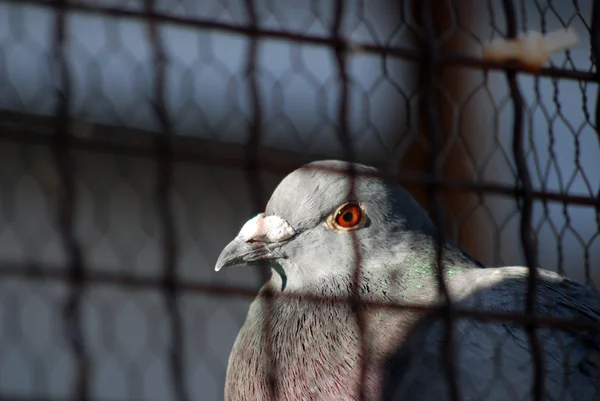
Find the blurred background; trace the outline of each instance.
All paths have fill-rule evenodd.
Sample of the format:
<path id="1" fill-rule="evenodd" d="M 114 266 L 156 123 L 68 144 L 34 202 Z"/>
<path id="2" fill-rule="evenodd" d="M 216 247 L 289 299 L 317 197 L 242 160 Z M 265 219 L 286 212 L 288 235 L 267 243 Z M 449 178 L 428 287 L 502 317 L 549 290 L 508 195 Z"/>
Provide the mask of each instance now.
<path id="1" fill-rule="evenodd" d="M 0 1 L 0 398 L 8 400 L 64 400 L 81 391 L 94 400 L 222 400 L 227 358 L 255 291 L 265 282 L 258 270 L 233 269 L 214 273 L 214 265 L 219 252 L 249 218 L 262 211 L 278 180 L 307 160 L 347 157 L 340 136 L 339 108 L 345 96 L 332 36 L 338 2 L 326 0 L 155 0 L 73 0 L 69 3 L 38 0 Z M 421 103 L 427 76 L 418 62 L 425 38 L 418 2 L 374 0 L 342 0 L 340 34 L 350 45 L 344 63 L 347 74 L 347 131 L 357 159 L 391 173 L 417 176 L 428 172 L 431 148 Z M 506 20 L 501 0 L 435 0 L 430 5 L 438 47 L 446 59 L 436 76 L 434 100 L 443 138 L 440 159 L 444 180 L 514 187 L 518 181 L 512 147 L 514 112 L 505 71 L 478 61 L 482 43 L 506 35 Z M 600 143 L 594 126 L 598 89 L 589 47 L 593 0 L 566 1 L 514 0 L 519 32 L 575 28 L 582 41 L 576 49 L 554 55 L 540 76 L 524 71 L 517 76 L 524 100 L 524 149 L 533 188 L 539 192 L 594 198 L 600 189 Z M 440 192 L 446 231 L 487 266 L 525 264 L 519 233 L 520 202 L 509 193 L 457 190 Z M 599 217 L 593 206 L 535 199 L 532 222 L 539 266 L 594 285 L 600 260 Z M 426 186 L 416 180 L 404 184 L 426 208 L 428 204 Z M 253 171 L 250 155 L 256 155 L 260 169 Z"/>

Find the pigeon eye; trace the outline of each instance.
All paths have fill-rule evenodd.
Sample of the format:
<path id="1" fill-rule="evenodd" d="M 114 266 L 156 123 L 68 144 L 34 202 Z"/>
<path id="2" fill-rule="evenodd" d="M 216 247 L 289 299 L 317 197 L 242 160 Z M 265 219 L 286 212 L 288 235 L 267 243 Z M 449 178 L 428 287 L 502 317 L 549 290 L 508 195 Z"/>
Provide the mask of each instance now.
<path id="1" fill-rule="evenodd" d="M 348 202 L 339 207 L 331 216 L 328 222 L 328 228 L 338 231 L 351 231 L 361 227 L 365 221 L 365 215 L 360 205 L 356 202 Z"/>

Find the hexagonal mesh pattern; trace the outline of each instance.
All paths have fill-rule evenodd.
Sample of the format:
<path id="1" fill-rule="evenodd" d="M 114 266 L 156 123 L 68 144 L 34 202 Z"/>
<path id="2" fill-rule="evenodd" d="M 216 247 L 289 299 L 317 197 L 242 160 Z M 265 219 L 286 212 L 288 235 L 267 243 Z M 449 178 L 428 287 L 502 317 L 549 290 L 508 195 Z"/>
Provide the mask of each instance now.
<path id="1" fill-rule="evenodd" d="M 252 299 L 268 277 L 264 269 L 212 271 L 220 251 L 248 218 L 261 211 L 281 177 L 307 161 L 331 157 L 379 166 L 381 174 L 404 185 L 428 211 L 438 226 L 484 264 L 541 266 L 585 283 L 589 298 L 595 298 L 600 258 L 600 155 L 597 57 L 600 50 L 600 8 L 593 1 L 463 0 L 128 0 L 0 0 L 0 357 L 0 398 L 10 400 L 220 400 L 223 394 L 228 357 Z M 598 345 L 600 326 L 592 319 L 562 320 L 552 311 L 532 319 L 539 287 L 532 278 L 515 317 L 451 308 L 433 308 L 450 327 L 481 327 L 493 339 L 498 333 L 484 324 L 501 320 L 513 338 L 530 347 L 531 357 L 526 367 L 512 363 L 506 337 L 491 345 L 495 363 L 481 368 L 495 380 L 473 383 L 471 399 L 522 399 L 506 381 L 506 371 L 533 368 L 532 396 L 538 399 L 576 399 L 578 393 L 563 382 L 544 386 L 541 353 L 548 348 L 564 351 L 549 359 L 568 361 L 581 356 L 575 340 Z M 534 71 L 514 62 L 491 62 L 480 57 L 482 43 L 532 30 L 543 33 L 569 27 L 577 31 L 581 42 L 577 48 L 553 55 L 546 65 Z M 435 343 L 444 345 L 444 356 L 456 351 L 451 336 L 415 343 L 425 349 Z M 423 312 L 423 305 L 382 306 Z M 410 389 L 417 371 L 406 373 L 404 388 Z M 459 386 L 449 385 L 449 400 L 460 394 Z M 596 371 L 595 356 L 580 370 Z M 545 300 L 560 312 L 564 300 Z M 442 374 L 456 384 L 456 368 Z"/>

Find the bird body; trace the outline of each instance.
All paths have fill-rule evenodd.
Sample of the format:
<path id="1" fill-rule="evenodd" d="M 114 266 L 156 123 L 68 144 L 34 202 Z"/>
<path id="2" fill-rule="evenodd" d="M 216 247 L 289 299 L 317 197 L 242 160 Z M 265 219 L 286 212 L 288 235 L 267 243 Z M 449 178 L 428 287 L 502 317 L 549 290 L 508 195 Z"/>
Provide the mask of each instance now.
<path id="1" fill-rule="evenodd" d="M 281 283 L 278 276 L 274 275 L 251 305 L 246 321 L 239 334 L 230 357 L 226 394 L 226 400 L 268 400 L 271 389 L 268 378 L 270 368 L 276 370 L 275 385 L 279 400 L 317 399 L 322 400 L 357 400 L 357 385 L 360 381 L 360 334 L 354 311 L 349 303 L 329 299 L 352 293 L 353 281 L 348 278 L 338 277 L 322 281 L 318 292 L 306 293 L 310 297 L 274 297 L 269 301 L 268 293 L 278 292 Z M 406 275 L 398 276 L 392 283 L 388 274 L 365 274 L 358 289 L 362 299 L 386 304 L 401 303 L 417 298 L 419 293 L 425 290 L 435 294 L 435 278 L 431 262 L 435 254 L 431 250 L 416 252 L 411 250 L 405 254 L 403 262 L 410 266 Z M 381 393 L 379 379 L 387 355 L 394 351 L 393 345 L 401 340 L 403 329 L 415 322 L 418 316 L 414 313 L 391 311 L 379 308 L 364 311 L 368 332 L 364 333 L 369 347 L 367 353 L 370 358 L 365 386 L 370 394 Z M 475 265 L 467 256 L 455 251 L 452 258 L 449 254 L 446 259 L 453 262 L 457 259 L 466 267 Z M 461 270 L 459 265 L 453 263 L 453 269 L 449 269 L 447 274 L 452 275 Z M 263 379 L 248 381 L 250 377 Z"/>
<path id="2" fill-rule="evenodd" d="M 411 196 L 399 186 L 374 177 L 356 177 L 352 183 L 347 175 L 310 169 L 300 169 L 287 176 L 270 199 L 265 215 L 278 217 L 257 219 L 254 238 L 245 228 L 243 240 L 236 238 L 221 254 L 216 267 L 269 263 L 275 272 L 253 302 L 230 355 L 225 392 L 226 401 L 270 400 L 275 392 L 278 400 L 360 400 L 361 390 L 365 400 L 451 400 L 444 354 L 445 322 L 441 316 L 426 314 L 424 307 L 443 304 L 437 281 L 435 227 Z M 521 324 L 457 318 L 452 326 L 455 376 L 462 400 L 514 400 L 531 398 L 534 358 L 527 333 Z M 442 251 L 445 283 L 455 306 L 480 311 L 525 313 L 528 269 L 521 267 L 484 268 L 457 245 L 447 241 Z M 595 400 L 598 377 L 600 338 L 596 333 L 540 328 L 544 373 L 545 400 Z M 600 306 L 594 293 L 586 287 L 553 273 L 540 270 L 536 312 L 541 316 L 569 318 L 585 323 L 600 323 Z M 312 163 L 309 167 L 348 168 L 350 164 L 334 161 Z M 379 304 L 357 306 L 351 302 L 353 295 Z M 264 232 L 283 232 L 282 241 L 275 236 L 265 239 Z M 417 305 L 412 310 L 388 307 L 398 304 Z M 360 173 L 375 171 L 365 166 L 353 165 Z M 360 267 L 358 284 L 355 289 L 355 270 L 358 260 Z M 343 213 L 362 213 L 359 217 Z"/>

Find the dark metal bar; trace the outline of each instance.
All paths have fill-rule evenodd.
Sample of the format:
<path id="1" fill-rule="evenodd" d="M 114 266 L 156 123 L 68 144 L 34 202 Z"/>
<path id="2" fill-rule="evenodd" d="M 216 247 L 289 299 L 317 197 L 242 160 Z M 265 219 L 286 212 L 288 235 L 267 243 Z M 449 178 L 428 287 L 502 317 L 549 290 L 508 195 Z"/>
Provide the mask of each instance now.
<path id="1" fill-rule="evenodd" d="M 600 4 L 596 1 L 592 1 L 592 17 L 590 34 L 592 61 L 595 65 L 594 78 L 594 82 L 600 82 L 600 9 Z M 594 122 L 596 131 L 600 139 L 600 86 L 598 90 L 595 111 L 595 120 Z"/>
<path id="2" fill-rule="evenodd" d="M 5 261 L 0 261 L 0 278 L 4 279 L 15 278 L 22 278 L 32 281 L 38 281 L 42 282 L 49 281 L 68 282 L 70 277 L 68 270 L 63 269 L 60 265 L 32 263 L 13 263 Z M 129 290 L 135 290 L 160 289 L 164 288 L 164 279 L 140 276 L 136 276 L 129 273 L 110 273 L 98 271 L 87 271 L 85 277 L 85 284 L 118 287 Z M 246 298 L 255 298 L 259 288 L 212 284 L 183 280 L 173 280 L 173 286 L 179 292 L 228 296 L 238 296 Z"/>
<path id="3" fill-rule="evenodd" d="M 462 318 L 485 322 L 494 322 L 524 325 L 528 324 L 555 329 L 564 329 L 586 332 L 600 333 L 600 323 L 585 322 L 578 318 L 560 318 L 536 315 L 531 317 L 521 313 L 509 313 L 484 310 L 462 309 L 454 306 L 453 313 L 455 319 Z M 164 282 L 161 278 L 136 277 L 127 274 L 91 272 L 86 275 L 86 283 L 92 284 L 113 286 L 133 290 L 160 289 L 164 287 Z M 26 278 L 30 280 L 66 282 L 69 278 L 69 272 L 62 269 L 53 268 L 37 265 L 24 269 L 22 264 L 16 264 L 10 265 L 0 261 L 0 278 Z M 174 285 L 180 293 L 205 294 L 230 298 L 234 296 L 251 299 L 256 298 L 258 289 L 254 289 L 237 286 L 222 286 L 189 281 L 176 281 Z M 393 310 L 403 310 L 436 314 L 442 316 L 445 312 L 444 306 L 425 306 L 418 304 L 385 303 L 367 300 L 363 300 L 364 306 Z M 283 292 L 272 293 L 272 298 L 301 299 L 307 302 L 315 302 L 352 303 L 352 299 L 336 297 L 323 297 L 310 294 Z"/>
<path id="4" fill-rule="evenodd" d="M 67 401 L 70 399 L 61 397 L 41 396 L 28 396 L 12 394 L 8 394 L 0 393 L 0 400 L 5 401 Z M 98 401 L 114 401 L 110 400 L 96 399 Z M 130 400 L 133 401 L 143 401 L 141 400 Z"/>
<path id="5" fill-rule="evenodd" d="M 102 153 L 119 154 L 153 159 L 157 156 L 154 147 L 155 133 L 118 128 L 117 135 L 111 135 L 110 127 L 96 126 L 92 129 L 100 132 L 95 138 L 70 137 L 70 147 Z M 385 167 L 375 160 L 365 163 L 384 169 L 377 173 L 355 173 L 359 175 L 367 175 L 385 178 L 403 185 L 436 185 L 439 191 L 470 191 L 482 195 L 493 195 L 504 196 L 516 199 L 524 195 L 520 185 L 508 185 L 484 181 L 471 181 L 446 178 L 442 179 L 433 177 L 429 173 L 409 172 L 400 172 L 392 174 L 385 171 Z M 172 141 L 172 156 L 174 161 L 231 168 L 239 168 L 244 166 L 243 157 L 245 147 L 233 144 L 224 144 L 202 139 L 192 139 L 184 137 L 174 137 Z M 262 170 L 274 173 L 287 173 L 310 161 L 322 159 L 321 155 L 305 155 L 298 153 L 262 147 L 259 152 Z M 31 133 L 39 129 L 44 132 L 55 123 L 55 119 L 35 117 L 27 119 L 24 115 L 22 124 L 27 124 L 26 120 L 40 120 L 39 125 L 24 130 L 13 123 L 6 126 L 0 120 L 0 128 L 3 132 L 0 136 L 0 141 L 49 145 L 53 143 L 53 137 Z M 532 199 L 567 204 L 600 207 L 600 197 L 568 194 L 558 192 L 533 190 L 531 194 Z M 111 139 L 106 140 L 104 134 Z"/>
<path id="6" fill-rule="evenodd" d="M 520 235 L 525 254 L 526 263 L 529 268 L 528 289 L 526 304 L 526 317 L 534 318 L 537 299 L 537 283 L 538 279 L 537 262 L 537 251 L 532 237 L 531 224 L 533 204 L 531 179 L 528 168 L 523 146 L 524 136 L 524 121 L 523 100 L 515 72 L 507 71 L 506 76 L 510 89 L 513 106 L 514 118 L 512 147 L 517 171 L 523 190 L 520 225 Z M 525 325 L 530 344 L 534 362 L 534 379 L 532 385 L 532 393 L 534 401 L 542 401 L 544 397 L 544 374 L 545 368 L 543 351 L 537 331 L 536 324 L 530 322 Z M 517 20 L 516 11 L 512 0 L 503 0 L 503 9 L 505 14 L 507 27 L 507 38 L 517 38 Z"/>
<path id="7" fill-rule="evenodd" d="M 85 124 L 95 134 L 91 137 L 70 137 L 71 148 L 111 154 L 119 154 L 154 159 L 156 155 L 154 142 L 156 133 L 119 127 L 112 127 L 94 124 Z M 239 168 L 244 166 L 245 146 L 219 143 L 209 140 L 175 136 L 172 140 L 172 156 L 175 161 L 212 166 L 216 165 L 231 168 Z M 370 175 L 388 179 L 403 185 L 436 185 L 439 191 L 471 191 L 483 195 L 499 195 L 516 199 L 524 194 L 519 185 L 508 185 L 484 181 L 475 181 L 433 178 L 428 172 L 400 172 L 391 174 L 383 170 L 378 173 L 355 173 L 359 175 Z M 23 115 L 17 118 L 9 116 L 14 114 L 0 111 L 0 141 L 46 145 L 52 145 L 53 140 L 52 136 L 45 135 L 56 122 L 54 118 Z M 277 173 L 287 173 L 311 161 L 322 159 L 321 155 L 302 154 L 294 152 L 261 147 L 259 154 L 262 170 Z M 558 192 L 534 190 L 531 194 L 533 199 L 566 204 L 600 207 L 600 197 L 567 194 Z M 365 163 L 385 169 L 385 165 L 380 165 L 376 159 Z M 40 130 L 41 134 L 33 133 Z"/>
<path id="8" fill-rule="evenodd" d="M 356 157 L 352 139 L 349 131 L 348 118 L 349 82 L 346 59 L 349 49 L 348 44 L 343 36 L 342 29 L 342 25 L 344 14 L 344 0 L 334 0 L 334 19 L 331 27 L 332 49 L 335 53 L 337 71 L 340 85 L 340 95 L 338 99 L 338 137 L 344 150 L 345 155 L 348 161 L 355 162 Z"/>
<path id="9" fill-rule="evenodd" d="M 66 10 L 67 2 L 63 0 L 56 0 L 55 4 L 56 8 L 53 43 L 53 70 L 57 84 L 56 114 L 53 153 L 61 185 L 61 195 L 58 207 L 58 220 L 63 244 L 68 260 L 68 281 L 70 285 L 70 291 L 64 306 L 64 323 L 65 333 L 75 361 L 75 376 L 73 384 L 73 398 L 83 401 L 89 399 L 89 388 L 90 366 L 84 339 L 81 320 L 81 302 L 85 286 L 85 271 L 81 247 L 77 238 L 75 225 L 76 193 L 73 162 L 71 158 L 70 147 L 70 141 L 71 135 L 69 121 L 72 82 L 64 47 L 66 42 Z"/>
<path id="10" fill-rule="evenodd" d="M 256 210 L 264 211 L 265 205 L 265 201 L 262 190 L 263 186 L 260 178 L 260 174 L 262 163 L 259 153 L 261 147 L 262 107 L 260 100 L 259 87 L 256 71 L 256 63 L 258 47 L 258 38 L 254 37 L 249 42 L 247 63 L 246 64 L 246 76 L 252 111 L 252 118 L 249 125 L 250 135 L 248 141 L 244 146 L 244 161 L 243 165 L 246 172 L 247 179 L 250 185 L 251 195 Z M 248 13 L 251 26 L 258 31 L 258 16 L 256 12 L 253 0 L 245 0 L 246 13 Z M 266 281 L 270 276 L 270 270 L 267 265 L 261 266 L 262 278 Z"/>
<path id="11" fill-rule="evenodd" d="M 161 227 L 163 255 L 163 292 L 165 304 L 170 318 L 170 348 L 169 363 L 171 379 L 176 398 L 180 401 L 185 401 L 189 399 L 185 383 L 184 358 L 184 339 L 181 314 L 178 305 L 178 291 L 174 284 L 177 279 L 177 267 L 178 255 L 177 236 L 170 197 L 173 176 L 172 143 L 171 145 L 172 129 L 165 103 L 166 68 L 168 63 L 159 30 L 160 26 L 152 16 L 155 6 L 155 0 L 144 0 L 144 6 L 147 14 L 149 35 L 152 46 L 153 58 L 153 82 L 154 86 L 152 104 L 156 118 L 161 128 L 162 132 L 155 137 L 155 156 L 157 160 L 156 182 L 156 196 L 159 219 Z"/>
<path id="12" fill-rule="evenodd" d="M 82 2 L 68 3 L 68 10 L 91 13 L 118 17 L 144 19 L 148 16 L 160 22 L 216 31 L 235 33 L 251 37 L 255 37 L 277 39 L 307 44 L 334 46 L 330 37 L 319 36 L 272 29 L 256 28 L 246 25 L 236 25 L 223 23 L 208 19 L 184 17 L 155 12 L 149 15 L 143 12 Z M 549 67 L 543 67 L 535 71 L 527 68 L 516 62 L 511 61 L 503 62 L 497 62 L 459 54 L 448 54 L 438 60 L 441 65 L 466 67 L 486 71 L 511 71 L 540 76 L 567 79 L 590 82 L 597 82 L 596 74 L 588 71 L 560 69 Z M 374 54 L 399 58 L 409 61 L 420 62 L 420 52 L 415 50 L 358 42 L 352 42 L 352 52 Z M 47 7 L 55 7 L 53 3 L 46 0 L 0 0 L 0 2 L 10 3 L 29 4 Z"/>
<path id="13" fill-rule="evenodd" d="M 263 198 L 264 187 L 260 176 L 262 164 L 259 154 L 261 141 L 262 117 L 262 105 L 260 99 L 259 86 L 257 76 L 257 57 L 259 36 L 250 34 L 246 67 L 246 76 L 252 111 L 252 118 L 250 122 L 250 136 L 245 147 L 245 160 L 244 167 L 252 201 L 256 211 L 264 211 L 266 202 Z M 272 332 L 273 292 L 268 288 L 264 292 L 266 299 L 266 317 L 264 323 L 265 337 L 264 349 L 268 364 L 267 381 L 269 393 L 269 399 L 276 401 L 279 397 L 278 364 L 277 358 L 273 355 L 276 342 Z M 252 32 L 259 32 L 259 20 L 254 0 L 244 0 L 245 9 L 249 19 L 249 27 Z M 261 261 L 259 266 L 262 282 L 268 282 L 272 271 L 265 261 Z"/>
<path id="14" fill-rule="evenodd" d="M 594 76 L 595 74 L 595 82 L 600 83 L 600 5 L 598 1 L 592 1 L 592 17 L 590 31 L 590 43 L 591 47 L 592 61 L 595 67 Z M 599 139 L 600 139 L 600 85 L 598 85 L 596 98 L 596 102 L 594 120 L 593 124 Z M 599 231 L 600 229 L 600 204 L 596 208 L 596 218 Z M 589 279 L 589 274 L 587 274 L 588 267 L 586 263 L 586 279 Z M 600 199 L 600 187 L 596 197 Z M 587 109 L 584 105 L 585 113 L 587 113 Z M 585 94 L 585 90 L 581 92 Z"/>
<path id="15" fill-rule="evenodd" d="M 130 129 L 115 128 L 118 135 L 114 135 L 111 127 L 90 124 L 91 130 L 99 133 L 92 138 L 70 137 L 70 147 L 74 148 L 102 153 L 118 154 L 155 159 L 154 145 L 148 145 L 155 140 L 155 133 Z M 176 145 L 173 154 L 174 161 L 206 165 L 216 165 L 231 168 L 243 168 L 242 156 L 245 148 L 238 145 L 217 143 L 210 140 L 182 137 L 174 137 L 171 142 Z M 522 189 L 518 186 L 482 181 L 477 182 L 464 180 L 434 178 L 428 173 L 413 172 L 392 174 L 382 171 L 378 173 L 355 173 L 359 175 L 370 175 L 385 178 L 402 184 L 423 185 L 435 184 L 440 191 L 472 191 L 481 195 L 485 194 L 506 196 L 515 199 L 523 195 Z M 4 131 L 0 137 L 0 141 L 49 145 L 53 143 L 52 137 L 31 132 L 40 130 L 45 133 L 49 127 L 55 124 L 54 119 L 36 116 L 24 116 L 22 122 L 12 122 L 5 126 L 0 120 L 0 128 Z M 321 155 L 308 155 L 263 147 L 259 152 L 262 170 L 277 173 L 287 173 L 307 162 L 322 159 Z M 531 195 L 533 199 L 568 204 L 600 207 L 600 198 L 583 195 L 573 195 L 550 191 L 538 191 L 534 190 Z M 38 120 L 29 128 L 21 129 L 20 125 L 25 125 Z M 367 162 L 367 164 L 380 167 L 377 161 Z M 5 113 L 0 112 L 1 120 Z"/>
<path id="16" fill-rule="evenodd" d="M 436 85 L 439 72 L 439 61 L 441 50 L 437 37 L 431 9 L 432 3 L 428 0 L 421 0 L 420 5 L 420 14 L 425 40 L 421 68 L 421 86 L 420 107 L 425 116 L 423 120 L 426 131 L 430 138 L 429 171 L 432 177 L 440 179 L 441 164 L 440 155 L 442 148 L 443 130 L 440 125 L 441 119 L 437 107 Z M 457 379 L 456 366 L 456 353 L 454 345 L 454 318 L 452 301 L 447 288 L 444 277 L 444 258 L 443 253 L 445 241 L 444 216 L 438 197 L 438 186 L 432 183 L 428 187 L 429 203 L 432 220 L 437 228 L 435 235 L 435 260 L 438 291 L 445 301 L 443 310 L 444 329 L 444 340 L 441 345 L 441 349 L 444 356 L 446 378 L 447 380 L 450 398 L 454 401 L 460 400 L 460 390 Z"/>
<path id="17" fill-rule="evenodd" d="M 346 59 L 348 55 L 349 47 L 347 42 L 343 36 L 342 27 L 345 9 L 344 0 L 334 0 L 333 5 L 333 12 L 334 16 L 330 30 L 331 45 L 335 56 L 340 92 L 338 100 L 338 125 L 337 134 L 345 154 L 346 160 L 353 164 L 356 160 L 355 151 L 349 129 L 348 118 L 349 82 Z M 359 358 L 360 375 L 358 385 L 358 394 L 359 400 L 366 400 L 366 364 L 368 357 L 368 351 L 365 332 L 366 324 L 363 313 L 363 303 L 360 295 L 361 275 L 361 260 L 360 247 L 355 232 L 350 233 L 354 255 L 355 263 L 353 274 L 351 307 L 355 317 L 358 330 L 359 344 L 360 349 Z M 350 179 L 348 199 L 354 199 L 356 171 L 351 163 L 346 173 Z"/>

